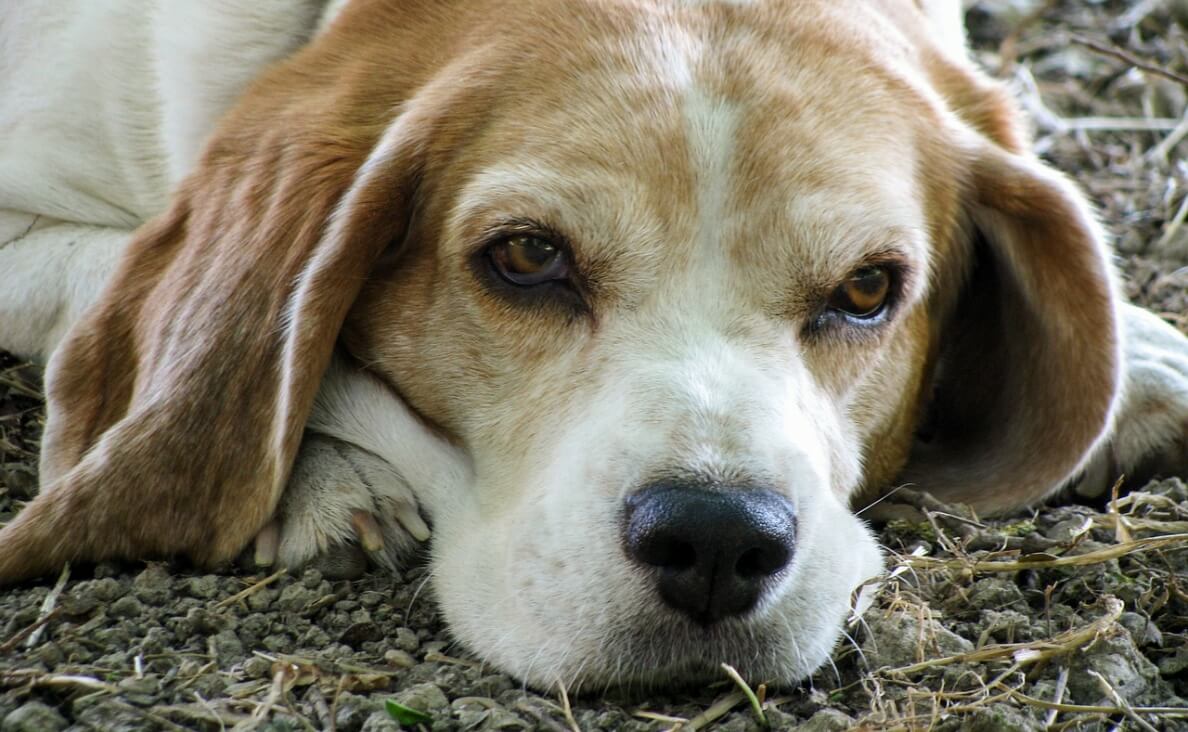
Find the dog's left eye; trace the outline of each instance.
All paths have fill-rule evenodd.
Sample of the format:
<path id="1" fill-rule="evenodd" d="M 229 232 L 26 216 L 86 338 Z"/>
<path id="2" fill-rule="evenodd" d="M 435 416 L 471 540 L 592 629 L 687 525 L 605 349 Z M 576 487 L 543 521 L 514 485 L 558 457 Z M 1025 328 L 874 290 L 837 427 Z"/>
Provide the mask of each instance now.
<path id="1" fill-rule="evenodd" d="M 856 271 L 831 294 L 828 305 L 830 309 L 855 319 L 871 319 L 880 314 L 885 308 L 891 288 L 891 275 L 885 267 L 869 266 Z"/>
<path id="2" fill-rule="evenodd" d="M 499 275 L 512 284 L 526 287 L 567 278 L 569 269 L 567 259 L 562 249 L 555 244 L 543 238 L 530 235 L 515 235 L 494 243 L 488 250 L 489 257 L 495 270 Z"/>

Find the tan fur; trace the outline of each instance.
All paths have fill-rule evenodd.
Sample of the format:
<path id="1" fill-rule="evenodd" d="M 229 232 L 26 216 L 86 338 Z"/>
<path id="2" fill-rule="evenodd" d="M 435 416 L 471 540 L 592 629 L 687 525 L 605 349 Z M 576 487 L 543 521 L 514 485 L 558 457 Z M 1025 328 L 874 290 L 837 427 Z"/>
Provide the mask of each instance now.
<path id="1" fill-rule="evenodd" d="M 701 261 L 698 195 L 705 186 L 681 113 L 684 72 L 700 91 L 737 109 L 738 127 L 719 245 L 737 313 L 723 314 L 724 336 L 772 359 L 798 358 L 846 430 L 834 442 L 832 486 L 846 497 L 902 476 L 990 510 L 1035 501 L 1073 472 L 1107 426 L 1119 376 L 1113 294 L 1101 240 L 1078 193 L 1026 154 L 1016 111 L 999 87 L 930 39 L 923 19 L 909 2 L 713 3 L 393 2 L 354 0 L 324 35 L 256 83 L 220 127 L 167 214 L 142 229 L 102 301 L 70 335 L 51 365 L 42 495 L 0 534 L 0 581 L 47 572 L 66 560 L 185 554 L 204 564 L 224 562 L 242 548 L 273 512 L 291 466 L 310 406 L 340 327 L 348 349 L 449 437 L 478 454 L 480 474 L 496 455 L 509 464 L 529 464 L 538 437 L 600 395 L 600 376 L 632 336 L 665 329 L 692 266 Z M 590 283 L 588 315 L 517 309 L 487 292 L 468 265 L 485 230 L 521 210 L 565 232 Z M 808 342 L 800 334 L 825 295 L 869 255 L 895 256 L 913 269 L 896 322 L 875 338 Z M 932 396 L 933 374 L 941 374 L 943 436 L 912 454 L 913 435 Z M 972 229 L 981 228 L 998 273 L 992 290 L 973 284 Z M 683 43 L 703 47 L 691 68 L 674 70 Z"/>

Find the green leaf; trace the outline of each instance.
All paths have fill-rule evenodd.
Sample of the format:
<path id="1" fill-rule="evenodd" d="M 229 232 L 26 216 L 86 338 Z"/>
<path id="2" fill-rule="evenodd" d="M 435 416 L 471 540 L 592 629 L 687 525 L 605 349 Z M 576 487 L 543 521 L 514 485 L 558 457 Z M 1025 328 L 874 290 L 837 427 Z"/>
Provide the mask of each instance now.
<path id="1" fill-rule="evenodd" d="M 411 726 L 417 724 L 432 722 L 432 717 L 428 714 L 420 710 L 403 705 L 390 699 L 386 701 L 386 710 L 391 717 L 402 726 Z"/>

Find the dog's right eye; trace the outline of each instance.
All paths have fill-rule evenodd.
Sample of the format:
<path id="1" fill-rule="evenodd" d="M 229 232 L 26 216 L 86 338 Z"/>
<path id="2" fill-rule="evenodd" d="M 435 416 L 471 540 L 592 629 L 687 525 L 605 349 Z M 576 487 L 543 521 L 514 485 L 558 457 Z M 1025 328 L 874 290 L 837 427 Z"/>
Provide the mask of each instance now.
<path id="1" fill-rule="evenodd" d="M 489 247 L 488 254 L 493 267 L 500 276 L 511 284 L 523 287 L 527 287 L 567 278 L 569 274 L 569 265 L 564 251 L 557 245 L 543 238 L 530 235 L 515 235 L 496 242 Z"/>
<path id="2" fill-rule="evenodd" d="M 832 293 L 828 304 L 830 309 L 857 320 L 870 320 L 881 314 L 888 300 L 891 289 L 891 275 L 885 267 L 869 266 L 855 272 Z"/>

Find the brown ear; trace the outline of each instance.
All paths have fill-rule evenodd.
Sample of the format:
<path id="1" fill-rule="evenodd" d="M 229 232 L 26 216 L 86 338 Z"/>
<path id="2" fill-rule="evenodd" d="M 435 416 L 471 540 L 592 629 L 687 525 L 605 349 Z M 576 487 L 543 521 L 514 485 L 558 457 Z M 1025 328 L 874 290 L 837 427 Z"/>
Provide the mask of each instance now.
<path id="1" fill-rule="evenodd" d="M 107 291 L 52 358 L 47 377 L 49 416 L 43 447 L 41 494 L 0 533 L 0 583 L 45 573 L 70 560 L 184 554 L 205 565 L 232 559 L 269 518 L 288 476 L 314 396 L 344 317 L 378 254 L 399 236 L 415 184 L 417 147 L 412 113 L 405 113 L 377 144 L 375 123 L 385 112 L 359 116 L 373 129 L 322 124 L 302 127 L 307 110 L 278 109 L 274 98 L 233 114 L 221 127 L 198 169 L 182 188 L 170 210 L 138 233 Z"/>
<path id="2" fill-rule="evenodd" d="M 961 255 L 973 263 L 956 303 L 942 319 L 932 414 L 906 471 L 906 479 L 946 499 L 969 503 L 983 512 L 1002 511 L 1037 501 L 1074 475 L 1110 422 L 1120 378 L 1120 350 L 1114 286 L 1104 238 L 1084 198 L 1066 179 L 1033 159 L 982 141 L 974 159 L 967 201 L 969 238 Z"/>

